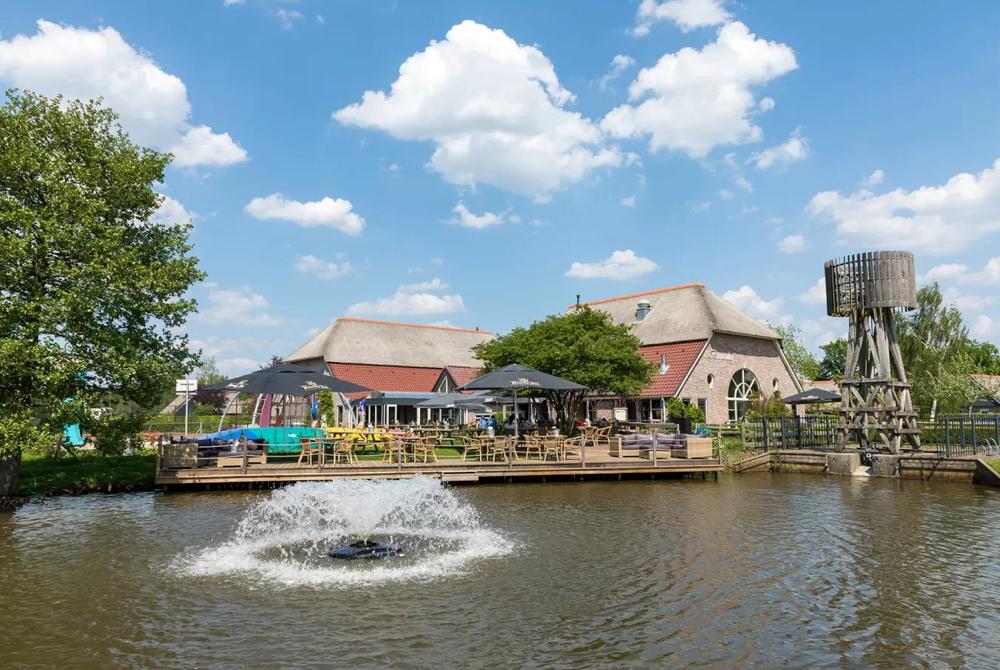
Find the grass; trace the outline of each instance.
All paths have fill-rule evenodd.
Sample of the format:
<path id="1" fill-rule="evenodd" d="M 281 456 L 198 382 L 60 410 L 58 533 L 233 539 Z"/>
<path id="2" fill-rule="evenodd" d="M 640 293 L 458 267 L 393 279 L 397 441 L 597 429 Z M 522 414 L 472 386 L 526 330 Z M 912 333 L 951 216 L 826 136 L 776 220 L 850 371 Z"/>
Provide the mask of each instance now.
<path id="1" fill-rule="evenodd" d="M 1000 474 L 1000 459 L 993 459 L 986 462 L 996 471 Z"/>
<path id="2" fill-rule="evenodd" d="M 78 453 L 75 457 L 63 455 L 58 460 L 48 456 L 23 454 L 18 495 L 37 496 L 99 492 L 144 490 L 153 488 L 155 461 L 155 453 L 149 450 L 138 454 L 126 456 L 106 456 L 90 453 Z"/>

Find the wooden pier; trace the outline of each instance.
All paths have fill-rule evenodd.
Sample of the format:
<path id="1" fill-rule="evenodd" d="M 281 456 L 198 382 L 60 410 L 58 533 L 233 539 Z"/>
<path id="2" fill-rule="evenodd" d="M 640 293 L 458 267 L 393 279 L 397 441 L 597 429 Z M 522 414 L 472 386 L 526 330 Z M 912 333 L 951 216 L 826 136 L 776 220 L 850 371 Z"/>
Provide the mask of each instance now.
<path id="1" fill-rule="evenodd" d="M 685 459 L 659 455 L 655 462 L 652 458 L 637 456 L 612 456 L 607 449 L 588 447 L 585 459 L 573 461 L 518 460 L 510 463 L 469 460 L 463 462 L 460 458 L 441 458 L 436 462 L 387 462 L 366 460 L 350 463 L 300 464 L 293 462 L 272 462 L 222 466 L 212 463 L 191 467 L 164 467 L 159 462 L 154 483 L 167 488 L 230 486 L 235 485 L 268 486 L 305 481 L 321 481 L 341 479 L 402 479 L 422 475 L 457 484 L 471 484 L 485 482 L 556 481 L 608 480 L 683 476 L 690 475 L 715 476 L 725 468 L 719 458 Z"/>

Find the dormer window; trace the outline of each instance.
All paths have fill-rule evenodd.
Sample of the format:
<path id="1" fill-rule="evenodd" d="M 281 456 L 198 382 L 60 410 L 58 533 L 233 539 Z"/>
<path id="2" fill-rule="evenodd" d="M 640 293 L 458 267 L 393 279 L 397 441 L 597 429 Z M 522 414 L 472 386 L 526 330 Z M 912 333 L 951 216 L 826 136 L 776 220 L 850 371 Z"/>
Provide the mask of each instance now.
<path id="1" fill-rule="evenodd" d="M 666 361 L 665 355 L 661 353 L 660 359 L 659 374 L 663 375 L 666 374 L 669 369 L 669 366 Z"/>
<path id="2" fill-rule="evenodd" d="M 641 322 L 651 310 L 651 303 L 647 300 L 642 300 L 637 303 L 637 307 L 635 313 L 635 318 L 636 322 Z"/>

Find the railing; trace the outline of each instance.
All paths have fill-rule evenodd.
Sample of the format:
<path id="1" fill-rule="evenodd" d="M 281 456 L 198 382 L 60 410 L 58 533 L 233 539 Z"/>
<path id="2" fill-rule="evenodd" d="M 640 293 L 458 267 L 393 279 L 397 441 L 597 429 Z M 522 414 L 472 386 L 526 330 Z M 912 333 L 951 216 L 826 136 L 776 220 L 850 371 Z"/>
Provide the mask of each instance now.
<path id="1" fill-rule="evenodd" d="M 743 444 L 746 449 L 757 450 L 813 448 L 833 448 L 837 442 L 836 418 L 825 416 L 794 417 L 750 419 L 744 420 L 741 425 Z"/>
<path id="2" fill-rule="evenodd" d="M 921 449 L 941 451 L 946 456 L 983 455 L 1000 455 L 1000 415 L 973 415 L 937 417 L 934 422 L 924 422 L 921 427 Z"/>

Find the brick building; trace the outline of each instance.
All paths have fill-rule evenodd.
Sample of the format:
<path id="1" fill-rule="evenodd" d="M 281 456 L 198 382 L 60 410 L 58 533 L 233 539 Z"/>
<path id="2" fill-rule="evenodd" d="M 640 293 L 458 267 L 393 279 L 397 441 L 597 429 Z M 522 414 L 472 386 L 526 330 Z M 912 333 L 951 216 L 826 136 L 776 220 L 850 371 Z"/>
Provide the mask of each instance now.
<path id="1" fill-rule="evenodd" d="M 591 400 L 586 410 L 591 420 L 617 418 L 645 422 L 666 420 L 666 403 L 674 396 L 703 408 L 708 423 L 723 423 L 740 419 L 747 410 L 750 396 L 756 391 L 768 396 L 777 391 L 784 396 L 803 390 L 783 352 L 780 337 L 765 324 L 751 317 L 713 293 L 702 284 L 696 283 L 586 302 L 593 309 L 607 312 L 615 322 L 629 325 L 642 344 L 640 353 L 657 367 L 649 386 L 634 398 L 624 399 L 605 398 Z"/>

